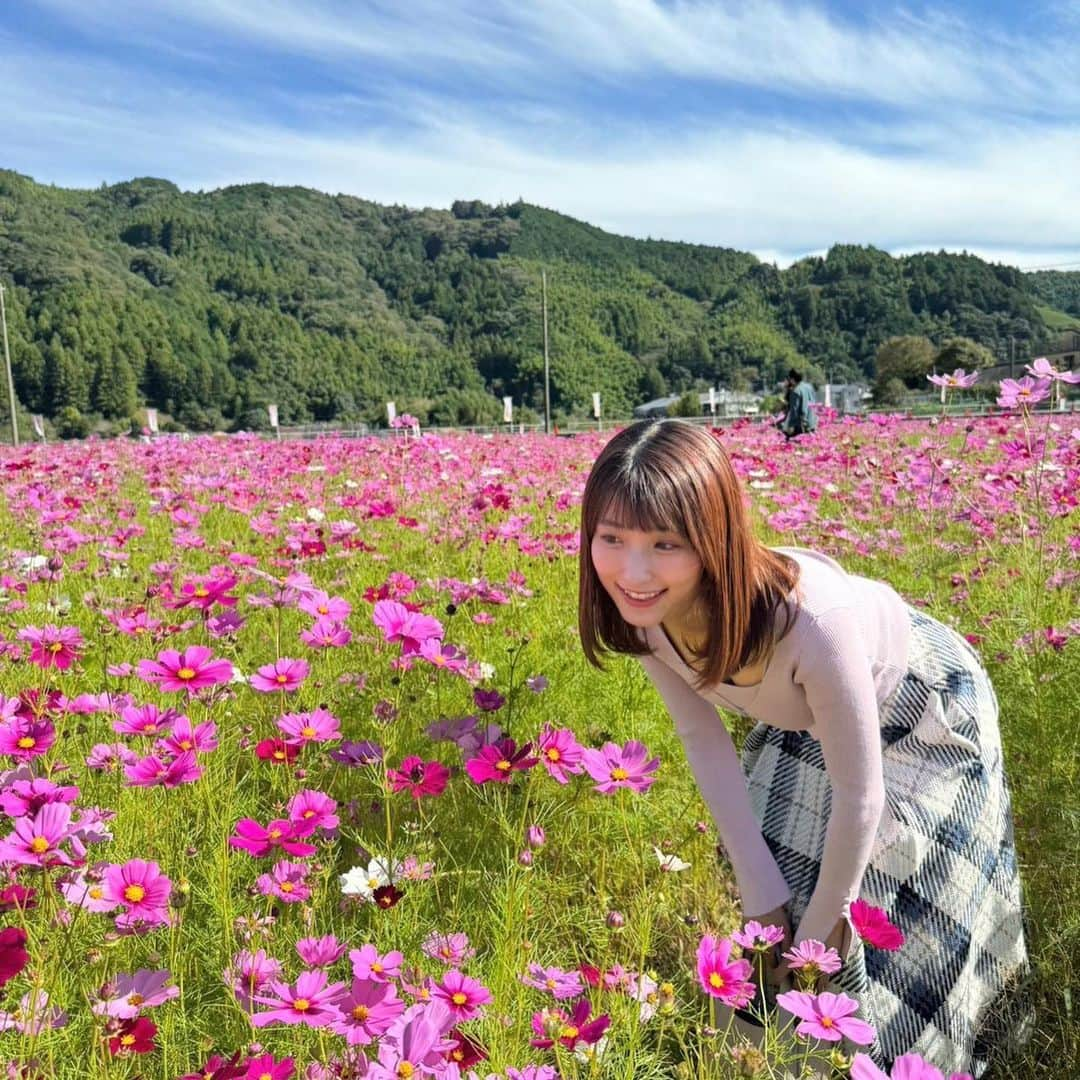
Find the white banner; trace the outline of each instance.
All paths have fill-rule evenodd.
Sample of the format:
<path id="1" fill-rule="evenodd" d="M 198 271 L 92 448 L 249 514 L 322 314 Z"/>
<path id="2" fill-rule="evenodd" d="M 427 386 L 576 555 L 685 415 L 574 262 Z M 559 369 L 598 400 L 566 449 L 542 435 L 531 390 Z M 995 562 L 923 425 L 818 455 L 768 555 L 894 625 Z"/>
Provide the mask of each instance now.
<path id="1" fill-rule="evenodd" d="M 150 433 L 157 434 L 159 430 L 158 425 L 158 412 L 156 408 L 146 407 L 146 425 Z"/>
<path id="2" fill-rule="evenodd" d="M 710 386 L 708 393 L 708 403 L 711 411 L 715 416 L 716 408 L 716 392 L 714 387 Z"/>
<path id="3" fill-rule="evenodd" d="M 592 395 L 593 409 L 593 414 L 595 418 L 599 419 L 601 415 L 601 396 L 599 392 L 594 392 Z"/>
<path id="4" fill-rule="evenodd" d="M 831 407 L 831 384 L 826 383 L 824 387 L 824 398 L 823 403 L 825 407 Z"/>
<path id="5" fill-rule="evenodd" d="M 267 407 L 269 418 L 269 422 L 271 427 L 276 429 L 278 426 L 278 408 L 277 404 L 268 404 Z"/>
<path id="6" fill-rule="evenodd" d="M 394 401 L 388 401 L 386 404 L 386 408 L 388 420 L 388 423 L 392 424 L 396 417 L 396 407 Z"/>
<path id="7" fill-rule="evenodd" d="M 33 428 L 36 435 L 43 440 L 45 439 L 44 423 L 42 415 L 35 414 L 31 416 Z"/>
<path id="8" fill-rule="evenodd" d="M 940 400 L 942 404 L 946 403 L 947 392 L 947 388 L 944 384 L 940 388 Z"/>
<path id="9" fill-rule="evenodd" d="M 503 423 L 512 423 L 513 402 L 511 396 L 504 396 L 502 400 L 503 402 Z"/>

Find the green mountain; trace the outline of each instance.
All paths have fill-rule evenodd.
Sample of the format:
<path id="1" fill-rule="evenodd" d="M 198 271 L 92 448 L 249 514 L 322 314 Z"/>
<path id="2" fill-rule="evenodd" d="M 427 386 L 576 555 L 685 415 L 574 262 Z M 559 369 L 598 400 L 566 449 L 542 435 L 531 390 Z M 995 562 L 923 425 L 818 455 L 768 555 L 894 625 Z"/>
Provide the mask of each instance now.
<path id="1" fill-rule="evenodd" d="M 771 386 L 792 363 L 836 379 L 873 376 L 874 352 L 890 336 L 923 334 L 935 342 L 966 336 L 999 355 L 1011 337 L 1018 358 L 1028 359 L 1049 335 L 1046 319 L 1080 311 L 1080 274 L 1030 275 L 964 255 L 929 254 L 896 258 L 870 247 L 840 246 L 782 271 L 734 249 L 618 237 L 535 205 L 457 201 L 449 211 L 382 206 L 350 196 L 257 184 L 193 193 L 160 179 L 142 178 L 90 191 L 46 187 L 12 171 L 0 171 L 0 258 L 17 395 L 23 408 L 52 417 L 93 414 L 121 422 L 149 403 L 193 429 L 266 426 L 265 404 L 276 401 L 283 422 L 382 420 L 386 399 L 430 423 L 484 422 L 501 417 L 501 395 L 512 395 L 517 406 L 539 410 L 543 401 L 541 271 L 547 274 L 553 409 L 560 414 L 583 414 L 599 390 L 608 416 L 627 415 L 639 401 L 699 385 Z"/>

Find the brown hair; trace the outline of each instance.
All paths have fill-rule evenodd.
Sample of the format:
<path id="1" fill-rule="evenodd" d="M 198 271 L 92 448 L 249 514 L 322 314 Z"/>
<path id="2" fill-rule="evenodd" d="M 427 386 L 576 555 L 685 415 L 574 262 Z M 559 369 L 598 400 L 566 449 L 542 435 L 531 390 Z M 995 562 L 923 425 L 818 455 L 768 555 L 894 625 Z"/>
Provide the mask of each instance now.
<path id="1" fill-rule="evenodd" d="M 624 621 L 598 577 L 591 559 L 591 543 L 601 518 L 619 520 L 628 528 L 674 532 L 685 538 L 702 561 L 701 593 L 710 626 L 698 658 L 703 660 L 698 688 L 726 680 L 742 668 L 761 661 L 790 629 L 795 615 L 787 599 L 800 575 L 794 561 L 765 547 L 753 535 L 741 485 L 719 440 L 702 427 L 678 420 L 636 422 L 611 439 L 597 458 L 587 480 L 582 504 L 579 591 L 579 633 L 585 655 L 594 666 L 601 667 L 600 654 L 605 651 L 638 655 L 651 651 L 637 629 Z M 782 611 L 784 623 L 777 634 L 777 619 Z"/>

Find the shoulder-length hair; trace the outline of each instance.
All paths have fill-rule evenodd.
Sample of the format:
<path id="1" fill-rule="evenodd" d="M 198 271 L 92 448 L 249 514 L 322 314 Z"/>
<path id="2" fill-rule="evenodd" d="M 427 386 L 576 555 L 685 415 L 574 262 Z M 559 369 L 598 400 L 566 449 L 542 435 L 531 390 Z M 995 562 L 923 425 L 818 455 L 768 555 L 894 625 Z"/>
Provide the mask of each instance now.
<path id="1" fill-rule="evenodd" d="M 731 679 L 733 674 L 764 659 L 791 628 L 795 612 L 789 598 L 800 574 L 794 561 L 765 547 L 753 535 L 741 485 L 721 444 L 707 429 L 679 420 L 636 422 L 612 438 L 600 453 L 588 477 L 582 503 L 579 590 L 579 634 L 586 658 L 598 668 L 604 651 L 637 655 L 651 651 L 637 628 L 627 623 L 599 580 L 591 558 L 591 543 L 601 520 L 617 522 L 627 528 L 678 533 L 690 544 L 702 562 L 700 596 L 709 623 L 702 649 L 694 654 L 700 674 L 698 688 Z"/>

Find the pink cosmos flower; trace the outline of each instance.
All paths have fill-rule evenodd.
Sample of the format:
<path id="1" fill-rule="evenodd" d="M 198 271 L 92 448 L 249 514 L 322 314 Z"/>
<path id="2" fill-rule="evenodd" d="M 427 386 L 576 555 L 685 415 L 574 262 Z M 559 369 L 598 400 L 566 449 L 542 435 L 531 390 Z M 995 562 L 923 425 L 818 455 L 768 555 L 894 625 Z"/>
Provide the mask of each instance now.
<path id="1" fill-rule="evenodd" d="M 1004 379 L 1000 382 L 1000 395 L 997 399 L 997 404 L 1003 408 L 1025 407 L 1036 404 L 1049 396 L 1052 379 L 1036 379 L 1026 376 L 1020 380 Z"/>
<path id="2" fill-rule="evenodd" d="M 475 955 L 475 949 L 470 947 L 468 936 L 461 932 L 445 934 L 434 931 L 427 936 L 422 945 L 422 951 L 428 956 L 445 964 L 459 965 Z"/>
<path id="3" fill-rule="evenodd" d="M 350 990 L 337 1002 L 342 1017 L 331 1024 L 331 1030 L 336 1034 L 343 1035 L 350 1046 L 367 1044 L 383 1036 L 406 1009 L 405 1002 L 398 998 L 394 984 L 366 979 L 353 978 Z"/>
<path id="4" fill-rule="evenodd" d="M 911 1053 L 898 1057 L 893 1063 L 891 1080 L 943 1080 L 942 1072 L 927 1062 L 919 1054 Z M 850 1071 L 851 1080 L 890 1080 L 890 1076 L 877 1067 L 869 1057 L 863 1054 L 855 1054 Z M 948 1080 L 972 1080 L 971 1074 L 966 1073 L 953 1073 Z"/>
<path id="5" fill-rule="evenodd" d="M 40 868 L 57 865 L 72 865 L 72 859 L 59 847 L 72 836 L 71 823 L 72 808 L 68 803 L 49 803 L 40 807 L 32 819 L 28 817 L 19 818 L 14 824 L 14 831 L 0 842 L 0 863 L 34 866 Z"/>
<path id="6" fill-rule="evenodd" d="M 107 864 L 99 863 L 89 872 L 78 872 L 58 886 L 60 893 L 67 902 L 75 906 L 82 907 L 93 913 L 106 913 L 115 910 L 117 902 L 104 899 L 104 886 L 102 880 L 103 870 Z"/>
<path id="7" fill-rule="evenodd" d="M 146 682 L 157 683 L 162 691 L 185 691 L 191 695 L 203 688 L 229 682 L 233 675 L 233 669 L 229 660 L 215 660 L 210 649 L 203 646 L 190 646 L 182 654 L 176 650 L 164 650 L 159 653 L 156 661 L 142 659 L 138 664 L 137 675 Z"/>
<path id="8" fill-rule="evenodd" d="M 36 1038 L 49 1028 L 59 1028 L 65 1026 L 69 1020 L 65 1011 L 56 1006 L 50 1006 L 48 993 L 44 989 L 22 995 L 18 1009 L 14 1013 L 0 1012 L 0 1031 L 11 1030 Z"/>
<path id="9" fill-rule="evenodd" d="M 432 638 L 442 639 L 444 632 L 441 623 L 434 617 L 411 611 L 405 605 L 393 600 L 380 600 L 374 605 L 373 621 L 382 632 L 386 641 L 390 643 L 401 642 L 402 655 L 407 656 L 418 653 L 422 641 Z"/>
<path id="10" fill-rule="evenodd" d="M 317 938 L 312 937 L 301 939 L 296 943 L 296 949 L 302 961 L 310 967 L 325 967 L 334 963 L 344 955 L 347 945 L 338 941 L 333 934 Z"/>
<path id="11" fill-rule="evenodd" d="M 433 997 L 442 1000 L 452 1013 L 456 1023 L 464 1022 L 481 1014 L 483 1005 L 490 1002 L 492 998 L 490 991 L 478 981 L 453 968 L 444 974 L 441 982 L 436 983 L 432 990 Z"/>
<path id="12" fill-rule="evenodd" d="M 590 1046 L 598 1042 L 610 1024 L 610 1019 L 606 1014 L 589 1020 L 590 1006 L 588 998 L 580 998 L 569 1015 L 561 1009 L 545 1009 L 533 1015 L 532 1026 L 538 1037 L 530 1040 L 530 1045 L 542 1049 L 550 1048 L 556 1040 L 572 1052 L 580 1042 Z"/>
<path id="13" fill-rule="evenodd" d="M 711 935 L 705 935 L 699 944 L 697 955 L 697 966 L 699 981 L 705 992 L 720 999 L 727 1005 L 737 1008 L 743 1008 L 754 996 L 754 985 L 749 980 L 752 970 L 749 961 L 742 959 L 731 961 L 730 956 L 732 941 L 728 938 L 718 939 Z"/>
<path id="14" fill-rule="evenodd" d="M 242 1080 L 290 1080 L 294 1075 L 294 1061 L 291 1057 L 277 1061 L 272 1054 L 267 1053 L 251 1058 L 248 1062 L 246 1071 L 242 1075 Z"/>
<path id="15" fill-rule="evenodd" d="M 463 674 L 468 664 L 468 659 L 465 653 L 453 645 L 445 644 L 438 638 L 428 638 L 421 642 L 418 651 L 419 656 L 435 667 L 447 670 L 454 674 Z"/>
<path id="16" fill-rule="evenodd" d="M 479 784 L 490 782 L 509 783 L 514 772 L 526 770 L 537 764 L 538 758 L 527 756 L 532 746 L 530 742 L 518 749 L 514 740 L 509 738 L 501 738 L 495 744 L 481 747 L 475 756 L 465 763 L 465 769 L 472 780 Z"/>
<path id="17" fill-rule="evenodd" d="M 849 911 L 851 921 L 857 933 L 867 942 L 874 947 L 889 951 L 895 951 L 901 948 L 905 940 L 903 933 L 889 921 L 887 914 L 883 909 L 871 906 L 860 898 L 851 903 Z"/>
<path id="18" fill-rule="evenodd" d="M 395 1080 L 407 1076 L 439 1076 L 447 1069 L 445 1054 L 455 1046 L 454 1040 L 446 1039 L 446 1034 L 454 1025 L 454 1018 L 441 1000 L 412 1005 L 397 1018 L 383 1036 L 379 1046 L 378 1061 L 370 1063 L 366 1076 L 368 1080 Z"/>
<path id="19" fill-rule="evenodd" d="M 300 841 L 294 825 L 291 821 L 279 819 L 271 821 L 265 828 L 252 818 L 239 819 L 235 827 L 234 835 L 229 838 L 229 845 L 237 849 L 244 850 L 255 857 L 263 857 L 279 850 L 286 854 L 302 858 L 314 854 L 317 850 L 316 846 Z"/>
<path id="20" fill-rule="evenodd" d="M 817 995 L 801 991 L 791 991 L 777 996 L 776 1003 L 803 1021 L 796 1028 L 796 1034 L 833 1042 L 846 1038 L 859 1045 L 867 1045 L 873 1041 L 876 1033 L 871 1025 L 853 1016 L 859 1006 L 857 1001 L 844 995 L 827 992 Z"/>
<path id="21" fill-rule="evenodd" d="M 733 941 L 744 949 L 756 952 L 765 952 L 774 945 L 780 943 L 784 937 L 784 930 L 780 927 L 772 925 L 766 926 L 755 920 L 749 920 L 741 931 L 735 931 L 731 936 Z"/>
<path id="22" fill-rule="evenodd" d="M 807 939 L 782 955 L 791 970 L 803 972 L 808 979 L 815 980 L 821 975 L 835 974 L 842 968 L 842 962 L 838 952 L 832 948 L 827 948 L 823 943 L 813 939 Z"/>
<path id="23" fill-rule="evenodd" d="M 578 743 L 571 729 L 555 729 L 545 725 L 538 738 L 537 745 L 540 762 L 552 778 L 562 785 L 569 783 L 569 776 L 579 774 L 583 771 L 582 756 L 584 748 Z"/>
<path id="24" fill-rule="evenodd" d="M 198 576 L 187 579 L 183 582 L 179 593 L 162 597 L 162 603 L 165 608 L 180 609 L 189 605 L 205 612 L 216 604 L 227 607 L 235 606 L 238 598 L 227 593 L 238 584 L 238 579 L 230 573 L 226 572 L 204 576 Z"/>
<path id="25" fill-rule="evenodd" d="M 253 1026 L 262 1027 L 272 1023 L 292 1025 L 300 1024 L 311 1027 L 323 1027 L 341 1018 L 341 1014 L 337 1004 L 345 988 L 344 983 L 335 983 L 328 985 L 328 976 L 323 970 L 302 972 L 293 986 L 272 978 L 266 985 L 266 992 L 254 995 L 255 1002 L 271 1007 L 266 1011 L 253 1014 L 250 1019 Z"/>
<path id="26" fill-rule="evenodd" d="M 584 749 L 581 757 L 585 768 L 597 783 L 594 788 L 598 793 L 607 794 L 621 788 L 628 788 L 638 793 L 646 791 L 656 779 L 649 775 L 656 771 L 660 763 L 658 756 L 647 761 L 649 750 L 638 740 L 630 740 L 622 747 L 608 741 L 600 750 Z"/>
<path id="27" fill-rule="evenodd" d="M 351 613 L 351 605 L 343 597 L 332 597 L 324 591 L 314 590 L 302 596 L 297 603 L 297 609 L 317 619 L 328 619 L 338 622 L 344 622 Z"/>
<path id="28" fill-rule="evenodd" d="M 170 708 L 161 712 L 156 705 L 147 704 L 140 706 L 127 706 L 121 709 L 120 718 L 113 723 L 113 731 L 126 735 L 157 736 L 169 731 L 174 723 L 182 715 Z"/>
<path id="29" fill-rule="evenodd" d="M 958 368 L 950 375 L 946 374 L 940 375 L 933 374 L 927 375 L 927 379 L 933 384 L 942 387 L 957 389 L 968 389 L 980 379 L 978 370 L 967 375 L 962 368 Z"/>
<path id="30" fill-rule="evenodd" d="M 237 611 L 226 611 L 207 617 L 205 625 L 210 636 L 219 639 L 238 634 L 247 622 Z"/>
<path id="31" fill-rule="evenodd" d="M 339 747 L 329 752 L 329 756 L 332 760 L 351 767 L 369 766 L 381 763 L 384 755 L 383 748 L 378 744 L 369 740 L 354 741 L 344 740 Z"/>
<path id="32" fill-rule="evenodd" d="M 0 723 L 0 754 L 9 756 L 18 761 L 28 761 L 47 752 L 55 740 L 55 729 L 52 723 L 45 718 L 39 721 L 23 714 L 19 714 Z"/>
<path id="33" fill-rule="evenodd" d="M 137 755 L 122 743 L 107 744 L 97 743 L 93 746 L 86 759 L 86 766 L 92 770 L 114 772 L 125 765 L 132 764 L 139 759 Z"/>
<path id="34" fill-rule="evenodd" d="M 103 899 L 120 905 L 125 909 L 121 917 L 126 925 L 136 920 L 156 925 L 168 921 L 167 907 L 171 891 L 171 880 L 162 873 L 156 862 L 133 859 L 123 864 L 109 864 L 104 870 Z"/>
<path id="35" fill-rule="evenodd" d="M 1073 384 L 1080 384 L 1080 371 L 1060 371 L 1050 364 L 1046 357 L 1038 357 L 1030 364 L 1025 366 L 1025 370 L 1036 379 L 1048 379 Z"/>
<path id="36" fill-rule="evenodd" d="M 281 974 L 282 967 L 280 962 L 266 954 L 261 948 L 256 953 L 244 950 L 235 955 L 230 966 L 223 974 L 224 980 L 229 985 L 241 1008 L 248 1012 L 254 1011 L 254 997 L 255 993 Z"/>
<path id="37" fill-rule="evenodd" d="M 32 627 L 24 627 L 18 633 L 18 639 L 31 642 L 30 662 L 44 669 L 54 668 L 60 670 L 67 670 L 77 658 L 79 651 L 85 643 L 80 631 L 74 627 L 60 627 L 50 624 L 42 628 Z"/>
<path id="38" fill-rule="evenodd" d="M 295 794 L 287 805 L 287 812 L 298 836 L 307 837 L 320 829 L 329 834 L 338 827 L 340 819 L 336 813 L 337 801 L 320 791 L 302 789 Z"/>
<path id="39" fill-rule="evenodd" d="M 72 803 L 79 797 L 79 787 L 72 785 L 61 786 L 45 778 L 35 778 L 30 780 L 24 779 L 10 780 L 6 789 L 0 790 L 0 809 L 10 817 L 17 818 L 35 814 L 44 805 L 57 802 Z"/>
<path id="40" fill-rule="evenodd" d="M 560 1000 L 578 997 L 586 991 L 579 971 L 565 971 L 556 967 L 546 968 L 536 963 L 529 963 L 527 974 L 521 976 L 522 984 L 550 993 L 556 1000 Z"/>
<path id="41" fill-rule="evenodd" d="M 262 896 L 274 896 L 286 903 L 303 902 L 310 898 L 311 891 L 306 881 L 309 870 L 305 865 L 284 860 L 275 864 L 271 872 L 260 876 L 255 885 Z"/>
<path id="42" fill-rule="evenodd" d="M 250 677 L 249 682 L 253 688 L 262 692 L 293 692 L 298 689 L 310 672 L 310 667 L 305 660 L 282 657 L 273 663 L 259 668 L 257 674 Z"/>
<path id="43" fill-rule="evenodd" d="M 405 757 L 398 769 L 387 769 L 387 779 L 393 793 L 408 790 L 412 798 L 418 799 L 424 796 L 437 796 L 442 794 L 448 783 L 450 776 L 450 770 L 435 759 L 425 763 L 422 758 L 415 756 Z"/>
<path id="44" fill-rule="evenodd" d="M 354 976 L 361 979 L 369 979 L 378 982 L 385 982 L 399 977 L 403 956 L 400 951 L 394 950 L 382 955 L 373 944 L 367 944 L 358 949 L 352 949 L 349 954 Z"/>
<path id="45" fill-rule="evenodd" d="M 163 756 L 176 757 L 186 752 L 205 753 L 211 752 L 217 748 L 216 724 L 211 721 L 195 724 L 185 715 L 181 715 L 176 718 L 169 734 L 155 743 L 155 749 Z"/>
<path id="46" fill-rule="evenodd" d="M 341 736 L 339 719 L 326 709 L 320 707 L 310 712 L 302 713 L 285 713 L 278 718 L 277 725 L 290 741 L 302 745 L 309 742 L 337 741 Z"/>
<path id="47" fill-rule="evenodd" d="M 474 704 L 483 712 L 495 712 L 502 708 L 507 699 L 498 691 L 494 689 L 474 688 L 473 695 Z"/>
<path id="48" fill-rule="evenodd" d="M 93 1005 L 92 1011 L 96 1014 L 123 1019 L 132 1019 L 146 1009 L 179 997 L 179 987 L 170 984 L 171 974 L 168 970 L 153 971 L 139 968 L 134 974 L 120 974 L 102 990 L 101 999 Z"/>
<path id="49" fill-rule="evenodd" d="M 300 632 L 300 637 L 303 642 L 313 648 L 339 648 L 348 645 L 352 639 L 352 633 L 348 628 L 338 622 L 328 618 L 318 618 L 311 627 Z"/>
<path id="50" fill-rule="evenodd" d="M 139 786 L 143 787 L 160 786 L 171 788 L 198 780 L 203 774 L 203 767 L 199 764 L 193 751 L 186 751 L 170 761 L 164 760 L 156 755 L 150 755 L 125 766 L 124 773 L 129 786 Z"/>

